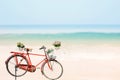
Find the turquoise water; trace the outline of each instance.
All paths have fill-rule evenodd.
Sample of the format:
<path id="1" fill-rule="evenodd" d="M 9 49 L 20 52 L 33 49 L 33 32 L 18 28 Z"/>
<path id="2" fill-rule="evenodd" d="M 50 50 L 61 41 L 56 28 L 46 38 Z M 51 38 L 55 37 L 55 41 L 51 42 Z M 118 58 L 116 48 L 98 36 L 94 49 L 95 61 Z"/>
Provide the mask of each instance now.
<path id="1" fill-rule="evenodd" d="M 120 32 L 120 25 L 91 25 L 93 24 L 89 25 L 85 24 L 87 25 L 0 25 L 0 33 L 63 33 L 78 32 L 113 32 L 117 33 L 115 32 Z"/>
<path id="2" fill-rule="evenodd" d="M 56 40 L 68 43 L 80 43 L 82 44 L 87 43 L 85 44 L 90 43 L 97 43 L 95 44 L 99 43 L 97 44 L 102 43 L 107 43 L 116 44 L 120 45 L 120 33 L 103 33 L 87 32 L 80 32 L 76 33 L 67 33 L 51 34 L 0 34 L 0 42 L 1 46 L 3 43 L 3 45 L 8 44 L 16 44 L 16 42 L 23 42 L 32 44 L 36 44 L 36 45 L 40 43 L 51 42 L 56 41 Z"/>

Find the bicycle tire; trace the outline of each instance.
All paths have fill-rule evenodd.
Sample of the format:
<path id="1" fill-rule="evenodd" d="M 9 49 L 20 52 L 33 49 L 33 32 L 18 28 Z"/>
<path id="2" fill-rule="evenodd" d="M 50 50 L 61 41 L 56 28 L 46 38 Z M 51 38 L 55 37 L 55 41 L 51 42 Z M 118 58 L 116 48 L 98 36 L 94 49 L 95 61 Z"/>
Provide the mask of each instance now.
<path id="1" fill-rule="evenodd" d="M 63 73 L 63 68 L 60 62 L 58 62 L 57 60 L 49 60 L 49 61 L 44 63 L 42 67 L 42 71 L 41 71 L 42 73 L 47 78 L 51 80 L 55 80 L 61 77 Z M 52 69 L 54 68 L 54 70 L 50 70 L 48 66 L 48 62 L 51 63 L 51 64 L 54 63 L 54 66 L 52 66 Z M 55 68 L 57 68 L 56 70 Z M 55 72 L 52 72 L 55 71 Z M 48 71 L 50 71 L 48 72 Z M 52 62 L 52 63 L 51 62 Z M 57 66 L 56 65 L 57 65 Z"/>
<path id="2" fill-rule="evenodd" d="M 8 58 L 8 60 L 6 61 L 6 68 L 9 74 L 11 74 L 12 76 L 15 76 L 15 77 L 20 77 L 26 74 L 27 71 L 27 69 L 25 70 L 20 69 L 19 67 L 16 67 L 15 57 L 17 57 L 18 63 L 20 60 L 22 60 L 21 64 L 25 64 L 25 65 L 28 65 L 28 61 L 26 60 L 26 58 L 20 55 L 13 55 Z M 16 73 L 15 73 L 15 70 L 16 70 Z M 10 64 L 10 63 L 12 63 Z M 12 62 L 13 61 L 13 62 Z M 18 71 L 19 71 L 19 72 Z M 17 73 L 17 74 L 16 74 Z"/>

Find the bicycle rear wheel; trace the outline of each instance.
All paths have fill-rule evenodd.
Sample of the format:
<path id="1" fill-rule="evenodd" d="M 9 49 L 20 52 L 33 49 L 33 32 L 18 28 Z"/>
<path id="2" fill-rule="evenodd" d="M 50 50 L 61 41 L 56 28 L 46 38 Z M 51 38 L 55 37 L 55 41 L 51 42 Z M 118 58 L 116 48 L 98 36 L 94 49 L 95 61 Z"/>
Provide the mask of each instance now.
<path id="1" fill-rule="evenodd" d="M 20 77 L 24 75 L 27 71 L 28 67 L 27 68 L 28 62 L 29 61 L 25 60 L 27 59 L 19 55 L 13 55 L 7 60 L 6 65 L 7 71 L 13 76 Z M 20 65 L 21 67 L 21 65 L 25 67 L 26 69 L 22 69 L 18 66 Z M 17 60 L 17 61 L 19 65 L 16 64 L 16 58 Z M 25 66 L 25 65 L 26 65 L 27 66 Z M 15 73 L 15 71 L 16 71 L 16 72 Z"/>
<path id="2" fill-rule="evenodd" d="M 49 61 L 44 63 L 42 67 L 42 74 L 47 78 L 51 80 L 55 80 L 61 77 L 63 73 L 63 68 L 61 64 L 56 60 L 51 60 Z"/>

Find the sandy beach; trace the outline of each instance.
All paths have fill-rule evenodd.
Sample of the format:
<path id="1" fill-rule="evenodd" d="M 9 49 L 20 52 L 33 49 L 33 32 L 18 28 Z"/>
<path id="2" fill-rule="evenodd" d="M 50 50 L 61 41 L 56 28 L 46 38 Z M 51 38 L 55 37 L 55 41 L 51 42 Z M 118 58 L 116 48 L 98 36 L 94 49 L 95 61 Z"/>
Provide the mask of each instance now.
<path id="1" fill-rule="evenodd" d="M 23 47 L 32 49 L 31 53 L 40 54 L 44 54 L 42 50 L 38 50 L 44 45 L 47 49 L 54 49 L 60 47 L 60 49 L 54 51 L 53 58 L 56 58 L 57 61 L 60 62 L 63 67 L 63 75 L 57 80 L 120 80 L 120 0 L 0 0 L 0 80 L 15 80 L 14 76 L 10 75 L 9 70 L 7 72 L 5 61 L 10 59 L 8 59 L 13 54 L 9 54 L 13 51 L 18 52 L 26 52 L 18 50 Z M 42 64 L 36 67 L 41 61 L 47 60 L 47 59 L 37 55 L 31 56 L 30 57 L 32 64 L 27 67 L 22 61 L 28 62 L 25 60 L 16 58 L 11 60 L 10 64 L 14 64 L 15 65 L 10 66 L 11 72 L 15 72 L 15 66 L 16 68 L 14 61 L 21 63 L 20 65 L 17 65 L 18 69 L 30 70 L 25 75 L 21 76 L 22 70 L 17 73 L 22 77 L 17 77 L 17 80 L 49 80 L 41 73 L 41 69 Z M 46 74 L 52 74 L 51 70 L 46 70 L 49 69 L 45 67 Z M 54 72 L 54 76 L 59 70 L 56 70 L 59 68 L 58 64 L 56 69 L 55 65 Z M 54 42 L 58 42 L 59 40 L 61 44 L 54 45 Z M 16 43 L 23 43 L 19 45 Z M 26 51 L 30 51 L 27 48 Z M 47 52 L 51 52 L 50 50 Z M 49 63 L 54 64 L 55 63 Z"/>
<path id="2" fill-rule="evenodd" d="M 61 47 L 61 49 L 57 51 L 56 51 L 55 55 L 57 56 L 57 60 L 62 64 L 64 68 L 64 72 L 62 77 L 59 79 L 57 80 L 120 80 L 120 53 L 119 46 L 102 45 L 94 46 L 95 45 L 91 46 L 73 45 L 66 47 Z M 8 45 L 10 46 L 0 46 L 0 51 L 1 49 L 0 56 L 1 56 L 0 63 L 1 66 L 0 71 L 1 79 L 6 80 L 14 80 L 14 77 L 9 74 L 6 69 L 5 64 L 5 60 L 12 54 L 8 53 L 13 50 L 17 50 L 16 46 L 12 46 Z M 21 77 L 18 78 L 18 80 L 47 80 L 41 73 L 39 69 L 36 69 L 38 70 L 34 73 L 29 73 L 29 72 L 25 75 Z M 37 50 L 38 46 L 33 46 L 32 48 L 34 49 L 33 52 L 40 52 L 38 51 Z M 35 58 L 34 58 L 33 63 L 38 60 Z M 70 44 L 66 44 L 64 46 L 68 45 Z"/>

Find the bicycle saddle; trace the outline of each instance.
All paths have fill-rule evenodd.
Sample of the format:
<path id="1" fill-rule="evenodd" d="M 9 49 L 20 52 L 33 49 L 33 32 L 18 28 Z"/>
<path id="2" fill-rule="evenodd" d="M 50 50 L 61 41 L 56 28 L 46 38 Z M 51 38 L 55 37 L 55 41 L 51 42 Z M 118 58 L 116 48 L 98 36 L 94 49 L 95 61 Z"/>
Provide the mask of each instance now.
<path id="1" fill-rule="evenodd" d="M 30 48 L 24 48 L 24 50 L 28 52 L 33 50 Z"/>

